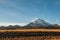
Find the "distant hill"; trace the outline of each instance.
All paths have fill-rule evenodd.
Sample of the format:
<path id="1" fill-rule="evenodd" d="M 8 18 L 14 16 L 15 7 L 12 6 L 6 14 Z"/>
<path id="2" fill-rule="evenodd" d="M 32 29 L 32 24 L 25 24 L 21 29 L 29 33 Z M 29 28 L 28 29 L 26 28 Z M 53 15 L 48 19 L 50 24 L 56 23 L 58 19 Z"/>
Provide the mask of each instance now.
<path id="1" fill-rule="evenodd" d="M 8 26 L 0 26 L 0 29 L 17 29 L 22 27 L 18 25 L 13 26 L 11 25 L 10 25 Z"/>
<path id="2" fill-rule="evenodd" d="M 31 22 L 28 24 L 24 26 L 15 25 L 15 26 L 10 25 L 8 26 L 0 26 L 0 29 L 14 29 L 27 28 L 40 28 L 53 29 L 60 29 L 60 26 L 58 24 L 54 24 L 54 25 L 47 22 L 41 19 L 37 18 L 35 19 Z"/>
<path id="3" fill-rule="evenodd" d="M 28 27 L 26 28 L 36 27 L 34 28 L 41 27 L 39 28 L 43 27 L 46 27 L 51 26 L 53 25 L 41 19 L 35 18 L 37 19 L 35 19 L 24 27 Z"/>

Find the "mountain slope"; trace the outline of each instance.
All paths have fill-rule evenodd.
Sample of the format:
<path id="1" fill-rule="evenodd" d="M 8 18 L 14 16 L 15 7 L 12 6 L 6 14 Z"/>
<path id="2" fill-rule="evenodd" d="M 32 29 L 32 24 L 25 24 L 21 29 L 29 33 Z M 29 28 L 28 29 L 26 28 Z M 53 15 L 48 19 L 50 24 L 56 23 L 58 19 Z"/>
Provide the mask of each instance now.
<path id="1" fill-rule="evenodd" d="M 35 19 L 27 25 L 25 25 L 29 27 L 30 26 L 42 27 L 50 26 L 51 24 L 43 20 L 37 18 Z"/>

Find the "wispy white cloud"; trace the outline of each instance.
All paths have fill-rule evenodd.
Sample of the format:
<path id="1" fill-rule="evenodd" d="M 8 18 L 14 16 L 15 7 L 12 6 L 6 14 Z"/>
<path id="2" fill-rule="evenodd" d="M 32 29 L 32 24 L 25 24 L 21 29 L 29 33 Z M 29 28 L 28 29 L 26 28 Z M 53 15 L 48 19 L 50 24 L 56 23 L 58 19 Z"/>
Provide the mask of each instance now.
<path id="1" fill-rule="evenodd" d="M 60 5 L 60 1 L 58 1 L 54 3 L 57 5 Z"/>
<path id="2" fill-rule="evenodd" d="M 19 6 L 20 4 L 17 2 L 16 1 L 11 1 L 11 0 L 0 0 L 0 3 L 1 5 L 0 6 L 2 6 L 2 5 L 7 8 L 6 9 L 3 8 L 2 9 L 0 9 L 0 13 L 2 13 L 10 16 L 13 16 L 13 17 L 20 16 L 21 15 L 21 12 L 20 11 L 22 11 L 20 10 L 20 6 Z M 10 9 L 9 7 L 13 7 Z M 14 9 L 12 10 L 12 8 L 14 8 Z M 20 10 L 20 11 L 17 11 L 17 10 Z M 15 8 L 16 8 L 16 9 Z M 15 9 L 15 10 L 14 9 Z"/>
<path id="3" fill-rule="evenodd" d="M 0 0 L 0 4 L 7 6 L 14 7 L 18 6 L 17 5 L 16 3 L 9 0 Z"/>
<path id="4" fill-rule="evenodd" d="M 16 17 L 20 15 L 21 14 L 16 13 L 18 12 L 13 12 L 5 10 L 0 10 L 0 14 L 4 14 L 1 16 L 5 15 L 12 16 L 12 17 Z"/>
<path id="5" fill-rule="evenodd" d="M 42 4 L 44 0 L 36 0 L 35 3 L 40 4 Z"/>
<path id="6" fill-rule="evenodd" d="M 15 1 L 11 0 L 0 0 L 0 4 L 5 5 L 3 6 L 11 7 L 15 8 L 20 9 L 21 6 L 19 6 L 23 4 L 16 2 L 16 0 Z"/>
<path id="7" fill-rule="evenodd" d="M 14 2 L 7 0 L 0 0 L 0 5 L 1 3 L 0 7 L 2 5 L 6 7 L 11 7 L 19 9 L 19 7 L 18 7 L 16 2 Z M 4 9 L 0 9 L 0 15 L 1 13 L 11 16 L 18 16 L 20 13 L 16 11 L 12 11 L 12 9 L 10 10 L 9 8 L 8 10 Z"/>
<path id="8" fill-rule="evenodd" d="M 13 25 L 11 26 L 18 25 L 23 26 L 28 24 L 26 23 L 17 23 L 5 22 L 0 22 L 0 26 L 6 26 Z"/>

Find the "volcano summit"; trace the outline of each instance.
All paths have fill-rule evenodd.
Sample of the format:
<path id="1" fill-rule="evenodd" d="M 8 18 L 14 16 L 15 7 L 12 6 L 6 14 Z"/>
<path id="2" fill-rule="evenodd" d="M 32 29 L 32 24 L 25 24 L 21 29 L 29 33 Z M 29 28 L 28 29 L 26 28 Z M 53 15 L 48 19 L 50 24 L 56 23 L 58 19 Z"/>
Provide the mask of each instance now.
<path id="1" fill-rule="evenodd" d="M 41 19 L 37 18 L 33 20 L 31 21 L 33 22 L 31 22 L 25 26 L 29 26 L 27 27 L 31 26 L 30 27 L 34 26 L 39 27 L 45 27 L 53 25 Z"/>

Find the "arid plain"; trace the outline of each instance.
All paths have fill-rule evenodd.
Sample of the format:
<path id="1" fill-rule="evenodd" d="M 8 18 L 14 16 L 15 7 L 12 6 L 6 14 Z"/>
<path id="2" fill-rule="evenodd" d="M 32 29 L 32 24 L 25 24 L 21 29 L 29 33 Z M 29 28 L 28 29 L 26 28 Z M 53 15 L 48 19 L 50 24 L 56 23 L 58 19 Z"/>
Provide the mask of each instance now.
<path id="1" fill-rule="evenodd" d="M 0 37 L 0 40 L 60 40 L 60 35 L 57 35 L 58 34 L 60 33 L 60 29 L 14 29 L 14 30 L 11 30 L 9 29 L 9 30 L 0 30 L 0 36 L 1 36 L 2 33 L 3 36 L 2 37 Z M 42 32 L 43 34 L 42 35 L 40 34 L 40 35 L 38 35 L 36 34 L 36 35 L 31 35 L 31 36 L 28 36 L 24 34 L 24 36 L 19 36 L 19 37 L 17 37 L 18 35 L 14 37 L 6 37 L 7 34 L 12 33 L 12 36 L 17 34 L 17 33 L 41 33 Z M 56 35 L 46 35 L 49 34 L 49 33 L 52 34 L 53 33 L 56 34 Z M 4 33 L 7 33 L 7 34 L 4 34 Z M 47 34 L 45 34 L 46 32 Z M 16 34 L 13 34 L 16 33 Z M 4 35 L 3 34 L 4 34 Z M 4 35 L 5 35 L 5 36 Z M 41 36 L 40 36 L 41 35 Z M 44 36 L 45 35 L 45 36 Z"/>

